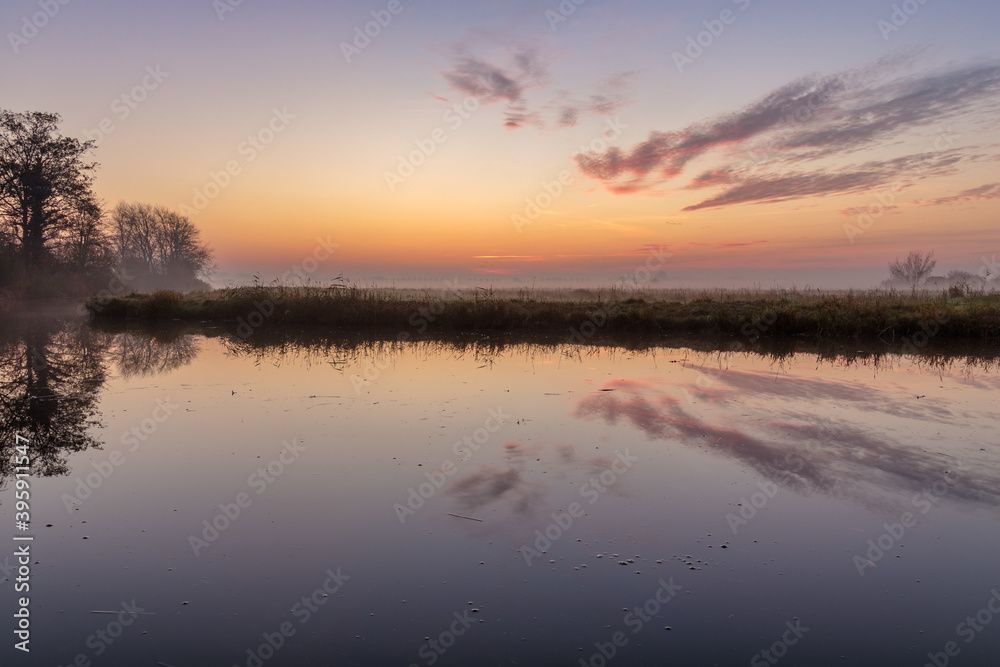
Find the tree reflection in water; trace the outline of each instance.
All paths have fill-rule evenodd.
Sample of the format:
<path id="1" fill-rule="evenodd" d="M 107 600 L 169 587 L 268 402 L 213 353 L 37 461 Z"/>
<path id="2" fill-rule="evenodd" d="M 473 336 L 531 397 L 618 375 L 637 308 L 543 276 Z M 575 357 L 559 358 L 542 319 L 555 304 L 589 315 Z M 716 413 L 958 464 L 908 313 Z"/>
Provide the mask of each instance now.
<path id="1" fill-rule="evenodd" d="M 40 317 L 0 318 L 0 489 L 12 478 L 15 435 L 31 439 L 33 476 L 67 475 L 69 454 L 101 447 L 99 397 L 112 369 L 126 379 L 164 374 L 191 363 L 198 356 L 200 339 L 219 338 L 229 354 L 259 364 L 327 364 L 349 377 L 367 368 L 389 368 L 400 353 L 455 359 L 472 358 L 480 368 L 514 357 L 532 359 L 554 355 L 571 364 L 597 357 L 656 356 L 680 349 L 693 361 L 719 366 L 711 386 L 693 389 L 701 401 L 731 401 L 766 394 L 771 386 L 752 374 L 722 371 L 734 356 L 763 359 L 775 370 L 783 370 L 795 355 L 815 355 L 817 362 L 831 367 L 870 366 L 877 372 L 901 363 L 898 351 L 881 345 L 869 348 L 840 341 L 809 343 L 797 340 L 762 340 L 750 347 L 729 341 L 689 340 L 623 341 L 621 345 L 575 345 L 558 336 L 462 335 L 405 342 L 383 335 L 285 330 L 264 332 L 245 340 L 226 328 L 174 328 L 163 324 L 138 329 L 96 328 L 81 321 Z M 630 422 L 652 439 L 673 439 L 702 445 L 708 441 L 718 450 L 742 460 L 763 474 L 801 492 L 846 493 L 869 504 L 879 503 L 870 493 L 880 482 L 897 491 L 914 491 L 938 479 L 941 471 L 953 463 L 944 457 L 922 453 L 850 423 L 818 424 L 809 414 L 773 413 L 762 431 L 743 432 L 731 425 L 710 425 L 688 412 L 669 387 L 645 386 L 632 380 L 581 400 L 575 412 L 579 418 Z M 916 365 L 946 372 L 964 365 L 964 373 L 991 371 L 997 360 L 997 348 L 926 351 L 909 359 Z M 957 496 L 996 505 L 1000 466 L 978 464 L 964 472 L 953 491 Z M 803 440 L 823 443 L 823 453 L 807 457 L 790 456 Z M 796 385 L 798 393 L 834 390 L 830 384 L 815 379 L 808 387 Z M 879 405 L 873 396 L 839 396 L 858 405 Z M 917 418 L 934 418 L 932 406 L 925 404 Z M 847 479 L 852 490 L 834 482 Z M 868 454 L 861 462 L 858 451 Z"/>
<path id="2" fill-rule="evenodd" d="M 154 335 L 138 332 L 111 333 L 91 328 L 79 320 L 27 316 L 4 318 L 0 325 L 0 488 L 5 488 L 14 473 L 14 445 L 17 434 L 30 440 L 31 474 L 35 476 L 68 475 L 67 459 L 70 454 L 102 446 L 97 433 L 103 425 L 100 419 L 99 397 L 112 365 L 122 377 L 129 378 L 164 373 L 189 363 L 198 355 L 195 337 L 178 332 L 167 332 Z"/>

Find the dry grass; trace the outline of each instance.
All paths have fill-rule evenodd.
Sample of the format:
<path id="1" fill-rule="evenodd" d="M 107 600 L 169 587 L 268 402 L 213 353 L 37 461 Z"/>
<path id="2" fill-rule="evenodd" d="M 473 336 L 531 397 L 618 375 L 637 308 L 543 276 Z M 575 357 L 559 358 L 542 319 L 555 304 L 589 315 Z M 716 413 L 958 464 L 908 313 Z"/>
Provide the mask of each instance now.
<path id="1" fill-rule="evenodd" d="M 741 336 L 753 340 L 760 337 L 789 336 L 881 338 L 885 341 L 932 332 L 932 337 L 986 340 L 1000 339 L 1000 294 L 972 293 L 955 299 L 938 292 L 779 290 L 667 290 L 606 288 L 590 290 L 475 290 L 453 291 L 379 289 L 353 286 L 313 287 L 262 286 L 258 285 L 182 295 L 167 291 L 118 297 L 105 301 L 93 299 L 87 304 L 98 318 L 223 321 L 246 325 L 246 330 L 308 324 L 347 329 L 388 330 L 409 335 L 464 332 L 579 332 L 582 338 L 603 338 L 627 335 L 652 336 L 677 333 L 710 333 Z"/>

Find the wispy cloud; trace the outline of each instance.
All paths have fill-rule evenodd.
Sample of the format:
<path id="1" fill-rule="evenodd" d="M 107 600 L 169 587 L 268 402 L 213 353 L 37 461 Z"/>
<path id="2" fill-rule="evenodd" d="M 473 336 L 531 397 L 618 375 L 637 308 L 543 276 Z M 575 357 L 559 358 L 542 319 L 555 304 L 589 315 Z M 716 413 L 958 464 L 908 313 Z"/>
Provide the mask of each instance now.
<path id="1" fill-rule="evenodd" d="M 716 244 L 717 249 L 718 248 L 743 247 L 757 245 L 767 243 L 767 240 L 757 240 L 759 241 L 745 242 L 725 242 Z"/>
<path id="2" fill-rule="evenodd" d="M 920 174 L 921 178 L 945 175 L 956 173 L 955 165 L 966 157 L 954 150 L 942 153 L 925 153 L 887 160 L 867 162 L 857 166 L 853 165 L 834 171 L 815 171 L 774 174 L 750 175 L 714 197 L 684 208 L 684 212 L 743 203 L 772 203 L 807 197 L 860 193 L 898 182 L 903 174 Z"/>
<path id="3" fill-rule="evenodd" d="M 588 115 L 612 115 L 630 102 L 629 89 L 636 72 L 631 71 L 613 76 L 599 83 L 581 98 L 576 97 L 570 93 L 563 91 L 558 94 L 555 101 L 549 106 L 555 106 L 556 119 L 555 124 L 561 127 L 573 127 L 584 117 Z"/>
<path id="4" fill-rule="evenodd" d="M 722 249 L 736 247 L 743 247 L 757 245 L 767 243 L 766 239 L 757 241 L 747 242 L 721 242 L 712 244 L 697 242 L 689 242 L 685 244 L 686 246 L 697 247 L 711 247 L 717 249 Z"/>
<path id="5" fill-rule="evenodd" d="M 533 50 L 525 49 L 512 53 L 512 65 L 502 68 L 470 55 L 458 56 L 451 69 L 442 74 L 453 89 L 463 95 L 476 97 L 480 104 L 507 102 L 504 125 L 513 128 L 534 121 L 534 116 L 526 109 L 525 92 L 529 87 L 540 85 L 548 80 L 547 67 Z"/>
<path id="6" fill-rule="evenodd" d="M 878 414 L 892 415 L 894 419 L 912 420 L 910 428 L 945 427 L 959 423 L 968 416 L 952 412 L 947 405 L 918 407 L 900 397 L 890 397 L 870 386 L 842 381 L 826 382 L 783 374 L 778 380 L 773 373 L 731 371 L 710 373 L 713 383 L 689 390 L 698 401 L 712 404 L 715 408 L 702 419 L 671 393 L 676 390 L 664 381 L 606 381 L 605 391 L 588 394 L 579 399 L 573 415 L 581 419 L 601 420 L 610 425 L 629 424 L 652 440 L 678 443 L 730 457 L 801 493 L 819 492 L 849 498 L 867 507 L 884 506 L 886 491 L 905 498 L 940 480 L 943 470 L 954 470 L 955 458 L 898 440 L 895 432 L 879 428 Z M 966 470 L 953 478 L 950 496 L 1000 506 L 997 484 L 1000 480 L 1000 469 L 991 461 Z M 820 405 L 846 406 L 872 414 L 875 421 L 822 420 Z M 751 412 L 760 418 L 754 421 L 727 419 L 717 413 L 727 407 L 737 414 Z M 807 455 L 801 455 L 805 442 L 819 444 Z"/>
<path id="7" fill-rule="evenodd" d="M 961 116 L 986 111 L 1000 99 L 1000 61 L 978 62 L 923 74 L 891 77 L 908 61 L 902 58 L 839 73 L 804 77 L 779 88 L 741 110 L 715 117 L 675 131 L 651 131 L 646 140 L 627 149 L 612 147 L 602 153 L 581 153 L 574 157 L 581 171 L 616 193 L 627 194 L 655 190 L 683 174 L 692 161 L 718 151 L 721 163 L 692 177 L 686 189 L 723 188 L 720 193 L 684 209 L 689 211 L 754 202 L 773 202 L 799 198 L 867 191 L 891 181 L 952 173 L 959 162 L 979 158 L 945 146 L 921 146 L 922 153 L 852 164 L 843 164 L 853 153 L 887 146 L 909 131 L 936 123 L 945 124 Z M 764 162 L 745 159 L 754 154 L 767 156 Z M 743 151 L 743 159 L 735 159 Z"/>
<path id="8" fill-rule="evenodd" d="M 529 90 L 547 91 L 552 82 L 548 64 L 540 53 L 532 48 L 513 48 L 503 57 L 504 65 L 498 65 L 485 59 L 465 53 L 455 56 L 450 68 L 441 74 L 453 90 L 463 96 L 475 96 L 482 105 L 501 103 L 506 104 L 502 125 L 508 129 L 518 129 L 526 126 L 545 127 L 572 127 L 588 115 L 610 116 L 631 101 L 628 92 L 635 73 L 627 72 L 608 77 L 580 93 L 560 89 L 548 102 L 540 103 L 529 99 Z"/>
<path id="9" fill-rule="evenodd" d="M 1000 198 L 1000 183 L 990 183 L 978 187 L 965 190 L 954 195 L 927 200 L 920 200 L 913 203 L 917 205 L 924 206 L 947 205 L 982 200 L 996 199 Z"/>
<path id="10" fill-rule="evenodd" d="M 839 210 L 840 214 L 846 217 L 854 218 L 867 213 L 871 213 L 873 207 L 849 207 Z M 900 207 L 895 205 L 883 206 L 880 204 L 878 205 L 882 207 L 878 210 L 884 212 L 896 210 Z"/>
<path id="11" fill-rule="evenodd" d="M 506 508 L 519 525 L 524 515 L 530 515 L 547 505 L 547 498 L 552 488 L 548 482 L 552 479 L 582 482 L 610 467 L 614 461 L 603 456 L 579 454 L 572 445 L 566 443 L 530 445 L 509 440 L 503 446 L 503 463 L 496 465 L 484 464 L 457 477 L 445 492 L 463 511 Z M 621 493 L 626 485 L 616 484 L 616 492 Z M 504 520 L 502 516 L 494 515 L 493 523 Z"/>

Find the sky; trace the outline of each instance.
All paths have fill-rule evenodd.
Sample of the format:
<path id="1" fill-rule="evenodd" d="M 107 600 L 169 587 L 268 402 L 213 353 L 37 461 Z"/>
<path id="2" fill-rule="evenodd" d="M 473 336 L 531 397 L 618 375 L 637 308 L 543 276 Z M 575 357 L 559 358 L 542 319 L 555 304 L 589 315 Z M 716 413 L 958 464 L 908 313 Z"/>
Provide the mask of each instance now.
<path id="1" fill-rule="evenodd" d="M 345 2 L 236 0 L 128 1 L 6 0 L 0 9 L 0 109 L 59 112 L 64 135 L 95 141 L 95 191 L 109 209 L 122 200 L 170 206 L 191 218 L 215 253 L 214 285 L 278 280 L 327 284 L 339 275 L 356 284 L 575 286 L 627 284 L 655 287 L 869 287 L 887 277 L 887 262 L 912 250 L 935 251 L 939 274 L 955 268 L 981 273 L 1000 255 L 1000 108 L 1000 6 L 993 0 L 940 0 L 804 2 L 788 0 L 631 1 L 383 0 Z"/>

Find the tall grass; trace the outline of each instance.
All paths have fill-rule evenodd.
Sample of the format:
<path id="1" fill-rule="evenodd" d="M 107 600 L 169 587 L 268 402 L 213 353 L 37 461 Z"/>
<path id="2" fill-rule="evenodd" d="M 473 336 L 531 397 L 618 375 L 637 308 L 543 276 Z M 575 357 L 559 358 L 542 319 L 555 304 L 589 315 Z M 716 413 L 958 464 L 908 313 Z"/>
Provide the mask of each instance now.
<path id="1" fill-rule="evenodd" d="M 1000 294 L 976 292 L 953 299 L 944 294 L 879 290 L 828 292 L 817 290 L 668 290 L 608 288 L 593 290 L 511 290 L 475 289 L 444 293 L 427 290 L 402 290 L 340 285 L 314 286 L 253 285 L 185 295 L 167 291 L 118 297 L 105 302 L 92 301 L 87 304 L 99 318 L 172 319 L 247 322 L 257 327 L 310 324 L 352 329 L 391 329 L 401 333 L 515 331 L 558 331 L 579 330 L 589 337 L 710 332 L 755 338 L 762 336 L 877 337 L 887 340 L 933 330 L 934 337 L 1000 339 Z"/>

